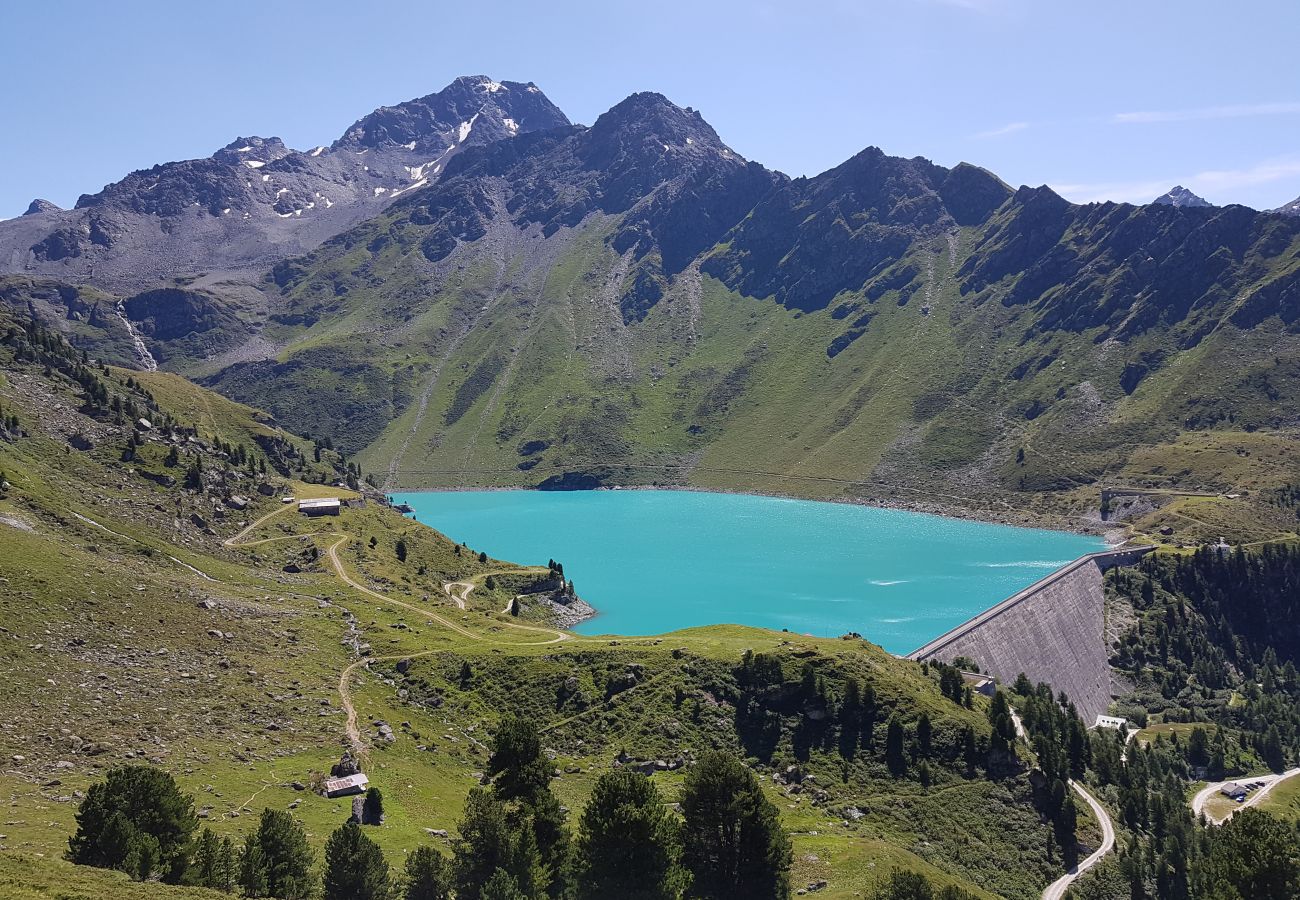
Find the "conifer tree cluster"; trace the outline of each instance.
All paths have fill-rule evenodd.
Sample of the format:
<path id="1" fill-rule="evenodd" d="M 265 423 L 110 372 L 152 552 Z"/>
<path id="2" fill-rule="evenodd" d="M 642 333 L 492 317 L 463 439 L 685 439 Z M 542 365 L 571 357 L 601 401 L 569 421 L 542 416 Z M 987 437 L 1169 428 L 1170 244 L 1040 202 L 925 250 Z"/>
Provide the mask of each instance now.
<path id="1" fill-rule="evenodd" d="M 689 772 L 682 796 L 682 816 L 673 814 L 652 778 L 619 767 L 599 777 L 572 833 L 567 813 L 549 788 L 554 766 L 543 751 L 538 732 L 529 720 L 507 716 L 493 732 L 487 772 L 489 784 L 469 791 L 450 859 L 431 846 L 414 849 L 401 872 L 393 871 L 363 824 L 351 819 L 329 835 L 319 871 L 303 825 L 288 811 L 267 809 L 240 846 L 206 828 L 199 834 L 192 799 L 180 791 L 169 774 L 143 765 L 112 770 L 105 781 L 92 787 L 77 814 L 78 829 L 68 844 L 72 862 L 125 871 L 135 879 L 191 884 L 252 898 L 348 900 L 503 900 L 595 900 L 612 897 L 647 900 L 787 897 L 792 851 L 775 806 L 765 797 L 758 778 L 734 756 L 719 752 L 705 754 Z M 382 821 L 378 790 L 366 795 L 365 823 Z"/>

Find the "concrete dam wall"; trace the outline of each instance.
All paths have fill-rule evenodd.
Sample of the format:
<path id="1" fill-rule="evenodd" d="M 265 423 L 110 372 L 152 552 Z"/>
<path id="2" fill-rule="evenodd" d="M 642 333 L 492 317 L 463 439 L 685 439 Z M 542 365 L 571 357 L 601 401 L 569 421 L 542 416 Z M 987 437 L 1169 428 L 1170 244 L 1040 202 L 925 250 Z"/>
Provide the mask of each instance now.
<path id="1" fill-rule="evenodd" d="M 969 657 L 1006 684 L 1023 672 L 1035 683 L 1043 681 L 1066 693 L 1088 725 L 1107 710 L 1112 699 L 1111 677 L 1104 631 L 1103 572 L 1112 567 L 1132 564 L 1154 548 L 1142 547 L 1083 556 L 908 655 L 908 659 L 950 661 L 959 656 Z"/>

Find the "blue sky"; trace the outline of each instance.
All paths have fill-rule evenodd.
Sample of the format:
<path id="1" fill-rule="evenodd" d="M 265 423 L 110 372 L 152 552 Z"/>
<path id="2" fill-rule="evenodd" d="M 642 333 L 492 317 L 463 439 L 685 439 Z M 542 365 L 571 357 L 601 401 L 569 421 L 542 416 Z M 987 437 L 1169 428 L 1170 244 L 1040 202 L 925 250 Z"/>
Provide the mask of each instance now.
<path id="1" fill-rule="evenodd" d="M 588 122 L 632 91 L 653 89 L 700 110 L 737 152 L 793 175 L 818 173 L 873 143 L 894 154 L 984 165 L 1013 185 L 1049 183 L 1072 200 L 1116 199 L 1145 202 L 1178 182 L 1217 202 L 1271 208 L 1300 196 L 1300 80 L 1296 63 L 1300 2 L 1276 0 L 1234 4 L 1196 0 L 874 0 L 582 2 L 339 2 L 335 0 L 202 3 L 48 1 L 7 5 L 0 15 L 0 172 L 0 218 L 19 214 L 34 196 L 66 205 L 131 171 L 163 161 L 208 155 L 238 135 L 277 135 L 298 149 L 329 142 L 372 108 L 436 91 L 460 73 L 535 82 L 576 121 Z"/>

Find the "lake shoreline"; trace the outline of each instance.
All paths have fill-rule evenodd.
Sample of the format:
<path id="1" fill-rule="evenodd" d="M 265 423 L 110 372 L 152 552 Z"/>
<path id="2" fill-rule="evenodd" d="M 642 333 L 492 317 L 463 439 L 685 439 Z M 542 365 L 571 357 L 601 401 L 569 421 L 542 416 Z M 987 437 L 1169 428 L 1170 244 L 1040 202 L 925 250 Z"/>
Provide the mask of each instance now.
<path id="1" fill-rule="evenodd" d="M 1053 516 L 1014 509 L 1001 513 L 990 511 L 975 512 L 965 507 L 912 501 L 872 499 L 821 499 L 769 490 L 745 490 L 677 485 L 615 485 L 595 488 L 585 491 L 544 491 L 534 487 L 511 486 L 398 489 L 384 492 L 391 499 L 392 494 L 417 494 L 494 492 L 589 493 L 631 491 L 679 492 L 762 497 L 778 499 L 900 511 L 980 523 L 1041 530 L 1052 530 L 1099 538 L 1105 541 L 1108 549 L 1119 549 L 1132 541 L 1131 535 L 1124 526 L 1107 527 L 1080 521 L 1078 517 Z"/>
<path id="2" fill-rule="evenodd" d="M 654 488 L 553 491 L 500 488 L 491 490 L 393 491 L 391 502 L 414 511 L 418 521 L 500 558 L 538 564 L 549 556 L 577 573 L 582 595 L 598 614 L 563 626 L 584 634 L 652 635 L 691 626 L 733 622 L 760 628 L 828 636 L 857 632 L 895 653 L 906 653 L 1076 558 L 1108 549 L 1099 536 L 1031 526 L 1038 522 L 998 522 L 874 504 L 837 502 L 728 491 Z"/>

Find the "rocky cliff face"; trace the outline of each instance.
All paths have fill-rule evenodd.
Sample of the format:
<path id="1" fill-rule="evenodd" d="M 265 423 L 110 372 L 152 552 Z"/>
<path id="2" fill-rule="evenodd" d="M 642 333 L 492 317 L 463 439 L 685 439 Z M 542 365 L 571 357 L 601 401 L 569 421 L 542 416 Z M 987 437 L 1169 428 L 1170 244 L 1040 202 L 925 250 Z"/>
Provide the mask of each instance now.
<path id="1" fill-rule="evenodd" d="M 968 164 L 949 170 L 921 158 L 891 158 L 874 146 L 816 178 L 794 180 L 767 194 L 729 238 L 727 248 L 707 259 L 703 268 L 736 289 L 753 296 L 771 296 L 786 307 L 808 311 L 826 307 L 839 292 L 860 290 L 875 278 L 899 288 L 900 273 L 885 273 L 916 241 L 967 224 L 982 223 L 1012 192 L 992 174 Z"/>
<path id="2" fill-rule="evenodd" d="M 358 121 L 331 145 L 303 151 L 289 149 L 279 138 L 239 137 L 206 159 L 167 163 L 136 172 L 94 194 L 83 195 L 71 211 L 35 200 L 24 217 L 0 224 L 0 272 L 35 274 L 96 282 L 123 291 L 146 289 L 173 277 L 199 272 L 261 270 L 286 257 L 309 251 L 326 239 L 385 209 L 394 199 L 437 180 L 450 160 L 462 150 L 518 134 L 568 125 L 568 120 L 535 85 L 497 81 L 480 76 L 458 79 L 441 92 L 378 110 Z"/>

